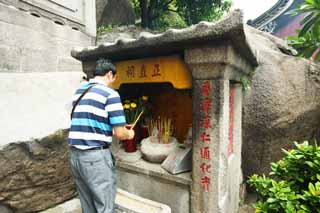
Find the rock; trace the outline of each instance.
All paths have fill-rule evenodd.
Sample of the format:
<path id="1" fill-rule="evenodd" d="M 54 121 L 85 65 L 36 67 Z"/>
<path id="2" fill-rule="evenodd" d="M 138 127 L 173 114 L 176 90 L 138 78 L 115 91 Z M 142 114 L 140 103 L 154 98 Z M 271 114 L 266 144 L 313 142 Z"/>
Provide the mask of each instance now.
<path id="1" fill-rule="evenodd" d="M 96 19 L 97 27 L 98 27 L 103 13 L 104 9 L 106 6 L 108 2 L 108 0 L 96 0 Z"/>
<path id="2" fill-rule="evenodd" d="M 44 211 L 41 211 L 41 213 L 82 213 L 80 201 L 78 198 L 74 198 L 74 199 L 67 201 L 63 203 L 52 208 L 48 209 Z"/>
<path id="3" fill-rule="evenodd" d="M 143 31 L 147 30 L 149 29 L 143 29 L 139 27 L 137 27 L 133 25 L 128 25 L 130 26 L 122 26 L 113 28 L 111 32 L 103 33 L 102 32 L 99 36 L 98 34 L 97 45 L 99 45 L 105 43 L 114 43 L 116 40 L 121 39 L 137 39 Z"/>
<path id="4" fill-rule="evenodd" d="M 0 148 L 0 202 L 5 205 L 11 208 L 17 213 L 24 212 L 33 212 L 45 209 L 51 206 L 69 199 L 75 196 L 75 189 L 73 184 L 73 180 L 69 172 L 68 158 L 66 136 L 67 138 L 67 131 L 59 131 L 52 135 L 38 140 L 26 142 L 12 143 Z"/>
<path id="5" fill-rule="evenodd" d="M 134 11 L 131 4 L 129 0 L 108 0 L 106 6 L 105 6 L 100 20 L 97 19 L 98 26 L 109 25 L 127 25 L 134 24 L 135 22 L 135 16 Z"/>
<path id="6" fill-rule="evenodd" d="M 245 92 L 243 104 L 243 149 L 242 154 L 244 175 L 247 176 L 257 173 L 268 173 L 270 170 L 270 163 L 278 160 L 283 156 L 281 149 L 285 149 L 293 147 L 293 141 L 311 140 L 313 138 L 319 138 L 320 116 L 320 66 L 308 60 L 286 55 L 291 50 L 286 47 L 285 41 L 277 39 L 270 35 L 252 28 L 247 28 L 247 38 L 249 43 L 256 55 L 259 65 L 252 76 L 251 89 Z"/>
<path id="7" fill-rule="evenodd" d="M 255 211 L 253 207 L 252 206 L 245 204 L 247 205 L 240 206 L 239 211 L 239 213 L 254 213 Z"/>
<path id="8" fill-rule="evenodd" d="M 7 207 L 2 205 L 1 204 L 0 202 L 0 212 L 3 213 L 13 213 L 13 211 Z"/>

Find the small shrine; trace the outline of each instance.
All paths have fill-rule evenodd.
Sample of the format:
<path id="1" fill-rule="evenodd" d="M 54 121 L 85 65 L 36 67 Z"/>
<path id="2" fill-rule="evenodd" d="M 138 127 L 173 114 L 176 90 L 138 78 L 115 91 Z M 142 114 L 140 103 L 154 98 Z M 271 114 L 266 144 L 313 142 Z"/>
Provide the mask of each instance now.
<path id="1" fill-rule="evenodd" d="M 82 62 L 83 70 L 90 79 L 93 72 L 96 60 L 101 56 L 115 61 L 118 70 L 117 79 L 113 86 L 120 93 L 127 118 L 127 122 L 134 126 L 136 133 L 135 141 L 123 141 L 115 150 L 118 161 L 118 187 L 140 196 L 160 202 L 170 206 L 173 212 L 237 212 L 239 205 L 239 197 L 242 180 L 241 161 L 241 130 L 242 88 L 241 79 L 251 73 L 257 64 L 255 54 L 248 46 L 241 11 L 235 11 L 226 18 L 216 23 L 203 22 L 185 29 L 176 30 L 172 29 L 162 34 L 143 34 L 137 39 L 120 39 L 113 43 L 107 43 L 94 47 L 72 50 L 72 56 Z"/>

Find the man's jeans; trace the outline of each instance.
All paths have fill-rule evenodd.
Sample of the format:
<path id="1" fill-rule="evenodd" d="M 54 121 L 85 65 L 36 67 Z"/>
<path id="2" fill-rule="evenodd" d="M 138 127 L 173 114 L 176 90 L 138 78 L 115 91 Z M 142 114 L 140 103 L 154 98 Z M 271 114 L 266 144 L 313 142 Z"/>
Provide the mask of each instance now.
<path id="1" fill-rule="evenodd" d="M 111 153 L 109 149 L 93 150 L 87 150 L 85 151 L 70 147 L 70 165 L 72 174 L 74 178 L 77 190 L 79 194 L 81 204 L 83 213 L 110 213 L 114 212 L 114 206 L 116 191 L 116 174 L 114 162 Z"/>

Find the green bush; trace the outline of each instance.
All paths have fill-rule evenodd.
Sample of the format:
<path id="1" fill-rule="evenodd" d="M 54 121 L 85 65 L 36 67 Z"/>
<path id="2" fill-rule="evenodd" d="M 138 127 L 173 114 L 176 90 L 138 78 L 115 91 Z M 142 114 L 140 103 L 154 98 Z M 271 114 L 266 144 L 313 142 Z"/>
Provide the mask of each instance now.
<path id="1" fill-rule="evenodd" d="M 157 31 L 164 31 L 170 28 L 176 28 L 176 29 L 188 27 L 184 21 L 180 16 L 179 14 L 173 12 L 169 12 L 162 15 L 156 20 L 154 22 L 154 29 Z"/>
<path id="2" fill-rule="evenodd" d="M 112 32 L 114 28 L 119 27 L 116 25 L 103 25 L 105 26 L 101 26 L 97 28 L 97 33 L 99 34 L 103 33 L 107 33 Z"/>
<path id="3" fill-rule="evenodd" d="M 251 176 L 248 181 L 249 185 L 255 189 L 259 195 L 259 201 L 253 205 L 257 213 L 320 213 L 320 148 L 316 145 L 309 145 L 308 141 L 301 144 L 295 143 L 295 149 L 289 151 L 283 150 L 284 154 L 284 158 L 276 163 L 271 163 L 271 169 L 272 171 L 268 177 L 255 175 Z"/>

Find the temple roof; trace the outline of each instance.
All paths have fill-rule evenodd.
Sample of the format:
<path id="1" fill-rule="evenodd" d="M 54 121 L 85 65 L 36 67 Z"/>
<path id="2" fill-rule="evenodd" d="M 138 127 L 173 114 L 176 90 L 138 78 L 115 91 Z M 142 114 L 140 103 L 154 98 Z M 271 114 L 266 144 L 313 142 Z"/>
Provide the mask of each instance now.
<path id="1" fill-rule="evenodd" d="M 93 46 L 82 48 L 76 48 L 72 50 L 71 55 L 75 58 L 82 61 L 89 61 L 98 59 L 100 57 L 104 57 L 109 58 L 115 61 L 141 58 L 174 54 L 181 53 L 186 49 L 207 45 L 216 45 L 224 41 L 231 41 L 236 50 L 245 58 L 248 60 L 251 65 L 256 66 L 257 62 L 256 58 L 247 41 L 244 28 L 243 19 L 243 13 L 239 10 L 235 10 L 223 19 L 215 23 L 209 22 L 201 22 L 198 24 L 182 29 L 170 29 L 163 33 L 157 34 L 142 32 L 137 39 L 129 39 L 121 38 L 112 43 L 103 43 L 97 46 Z"/>
<path id="2" fill-rule="evenodd" d="M 273 32 L 277 31 L 277 29 L 282 27 L 280 23 L 278 23 L 280 18 L 285 19 L 285 23 L 286 22 L 290 21 L 293 17 L 292 15 L 288 15 L 287 12 L 295 8 L 301 3 L 305 0 L 278 0 L 277 3 L 268 10 L 253 20 L 248 20 L 247 24 L 260 30 L 273 33 Z M 278 20 L 277 22 L 274 21 Z"/>

